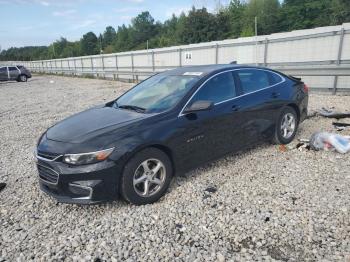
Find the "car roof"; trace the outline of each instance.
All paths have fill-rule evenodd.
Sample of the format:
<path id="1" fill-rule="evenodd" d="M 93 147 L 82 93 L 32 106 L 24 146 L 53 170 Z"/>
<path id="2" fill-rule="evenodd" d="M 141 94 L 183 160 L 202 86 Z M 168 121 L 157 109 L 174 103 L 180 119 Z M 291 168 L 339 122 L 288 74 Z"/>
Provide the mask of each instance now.
<path id="1" fill-rule="evenodd" d="M 196 75 L 202 77 L 203 77 L 212 73 L 221 72 L 219 71 L 233 69 L 245 68 L 249 67 L 250 68 L 262 68 L 260 67 L 256 67 L 247 65 L 229 64 L 213 64 L 211 65 L 203 65 L 189 66 L 185 66 L 170 70 L 164 72 L 164 74 L 169 75 Z"/>

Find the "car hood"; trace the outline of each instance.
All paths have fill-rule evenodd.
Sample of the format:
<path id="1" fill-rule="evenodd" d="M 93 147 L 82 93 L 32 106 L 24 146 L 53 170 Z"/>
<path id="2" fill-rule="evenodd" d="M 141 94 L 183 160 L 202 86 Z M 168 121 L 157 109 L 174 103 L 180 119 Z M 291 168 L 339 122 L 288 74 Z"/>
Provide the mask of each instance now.
<path id="1" fill-rule="evenodd" d="M 94 137 L 99 136 L 131 123 L 147 117 L 147 114 L 137 113 L 137 112 L 109 107 L 105 106 L 106 107 L 98 107 L 90 109 L 74 115 L 64 120 L 49 128 L 46 135 L 48 139 L 61 142 L 77 143 L 81 143 Z"/>

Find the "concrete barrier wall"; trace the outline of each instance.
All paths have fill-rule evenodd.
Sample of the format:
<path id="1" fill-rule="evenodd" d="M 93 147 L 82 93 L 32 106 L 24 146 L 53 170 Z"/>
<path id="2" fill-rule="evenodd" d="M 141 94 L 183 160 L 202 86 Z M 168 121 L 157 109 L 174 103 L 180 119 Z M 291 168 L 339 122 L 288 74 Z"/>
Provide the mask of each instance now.
<path id="1" fill-rule="evenodd" d="M 254 37 L 250 37 L 164 48 L 128 52 L 60 59 L 36 61 L 17 61 L 12 63 L 23 64 L 35 72 L 59 73 L 79 75 L 90 74 L 109 78 L 139 81 L 155 73 L 181 66 L 221 63 L 225 64 L 235 61 L 240 64 L 254 64 L 272 68 L 301 77 L 314 89 L 333 92 L 350 91 L 350 22 L 342 25 L 295 31 Z"/>

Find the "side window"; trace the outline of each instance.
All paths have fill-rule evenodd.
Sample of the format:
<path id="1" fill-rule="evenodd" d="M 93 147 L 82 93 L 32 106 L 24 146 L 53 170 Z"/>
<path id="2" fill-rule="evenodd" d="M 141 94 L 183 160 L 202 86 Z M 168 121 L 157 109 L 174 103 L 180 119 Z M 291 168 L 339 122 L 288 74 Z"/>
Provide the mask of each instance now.
<path id="1" fill-rule="evenodd" d="M 5 67 L 1 67 L 0 69 L 0 73 L 7 73 L 7 68 Z"/>
<path id="2" fill-rule="evenodd" d="M 15 67 L 9 67 L 9 71 L 17 71 L 19 70 Z"/>
<path id="3" fill-rule="evenodd" d="M 266 71 L 267 75 L 268 74 L 270 82 L 270 85 L 273 85 L 279 83 L 283 80 L 281 76 L 277 74 L 272 72 Z"/>
<path id="4" fill-rule="evenodd" d="M 241 87 L 244 94 L 247 93 L 253 92 L 264 88 L 270 86 L 269 77 L 266 71 L 261 70 L 249 69 L 245 69 L 241 70 L 238 70 L 238 76 L 240 80 Z"/>
<path id="5" fill-rule="evenodd" d="M 215 103 L 221 102 L 225 100 L 233 98 L 236 94 L 235 89 L 234 79 L 231 72 L 226 72 L 213 77 L 207 82 L 201 88 L 195 95 L 190 103 L 201 100 L 211 101 Z"/>

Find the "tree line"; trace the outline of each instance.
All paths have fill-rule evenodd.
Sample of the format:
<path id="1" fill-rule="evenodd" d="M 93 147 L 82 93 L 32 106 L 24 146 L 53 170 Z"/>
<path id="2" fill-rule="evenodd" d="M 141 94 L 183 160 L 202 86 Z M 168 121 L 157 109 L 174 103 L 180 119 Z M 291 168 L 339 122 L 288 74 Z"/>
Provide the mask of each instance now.
<path id="1" fill-rule="evenodd" d="M 218 6 L 213 14 L 205 8 L 197 9 L 193 7 L 187 14 L 183 13 L 178 16 L 174 15 L 163 23 L 155 20 L 148 11 L 144 11 L 131 20 L 131 25 L 118 26 L 116 31 L 113 26 L 107 26 L 104 32 L 97 35 L 92 32 L 85 33 L 80 40 L 72 42 L 63 37 L 48 46 L 12 47 L 0 53 L 0 60 L 4 61 L 15 60 L 24 60 L 22 61 L 60 58 L 135 50 L 164 47 L 177 45 L 203 42 L 233 38 L 251 36 L 255 35 L 255 26 L 254 21 L 256 16 L 258 22 L 257 30 L 259 35 L 325 26 L 341 24 L 345 22 L 350 22 L 350 7 L 349 0 L 285 0 L 281 3 L 277 0 L 231 0 L 228 6 Z"/>

